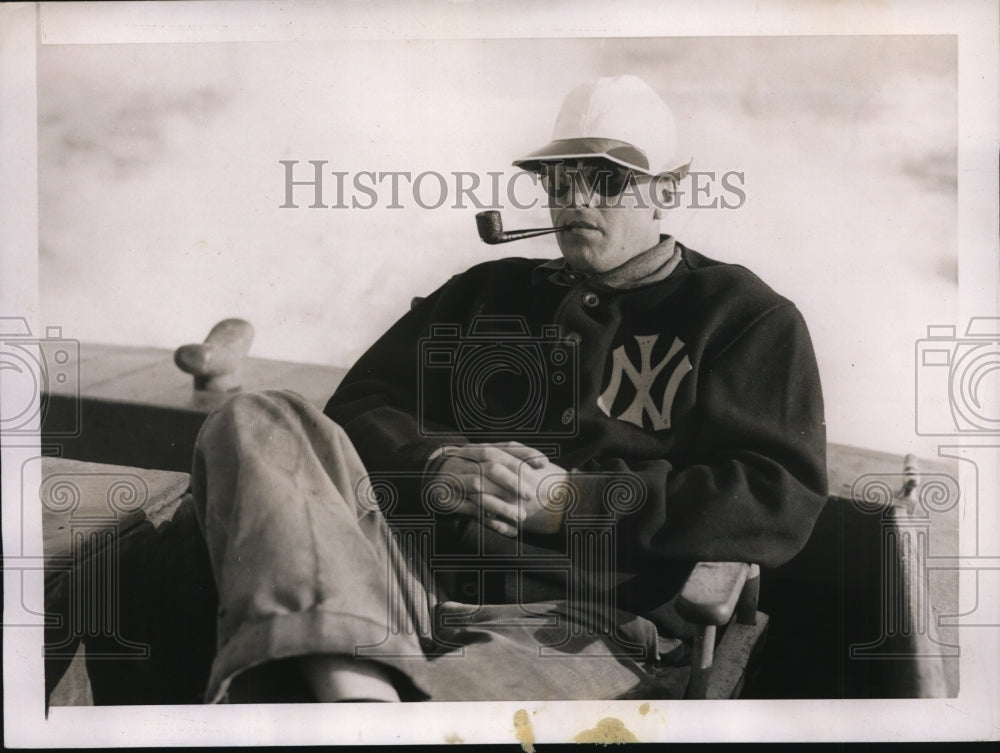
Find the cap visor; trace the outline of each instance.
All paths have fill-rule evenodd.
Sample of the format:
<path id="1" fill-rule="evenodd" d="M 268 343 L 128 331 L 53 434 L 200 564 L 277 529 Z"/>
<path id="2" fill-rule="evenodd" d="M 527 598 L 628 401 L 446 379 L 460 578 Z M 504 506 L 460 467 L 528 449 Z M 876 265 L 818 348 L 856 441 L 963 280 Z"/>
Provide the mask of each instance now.
<path id="1" fill-rule="evenodd" d="M 678 181 L 684 178 L 688 173 L 694 158 L 689 158 L 686 163 L 667 171 L 663 171 L 658 175 L 669 175 Z"/>
<path id="2" fill-rule="evenodd" d="M 628 143 L 611 139 L 589 138 L 556 140 L 520 159 L 514 161 L 512 165 L 528 170 L 537 169 L 540 162 L 568 159 L 602 158 L 644 173 L 649 173 L 649 162 L 642 151 Z"/>

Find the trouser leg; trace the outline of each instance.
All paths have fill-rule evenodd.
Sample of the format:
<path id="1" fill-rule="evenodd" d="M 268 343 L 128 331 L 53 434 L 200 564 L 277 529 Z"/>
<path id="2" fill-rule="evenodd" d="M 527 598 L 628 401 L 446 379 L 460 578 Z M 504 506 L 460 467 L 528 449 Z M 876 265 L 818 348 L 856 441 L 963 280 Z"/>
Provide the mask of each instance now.
<path id="1" fill-rule="evenodd" d="M 419 689 L 423 662 L 419 636 L 429 634 L 428 595 L 414 562 L 408 562 L 391 541 L 381 511 L 356 493 L 365 484 L 366 472 L 345 432 L 313 406 L 290 391 L 239 394 L 207 418 L 196 443 L 191 483 L 197 512 L 206 540 L 219 593 L 217 652 L 205 698 L 212 703 L 224 697 L 234 677 L 258 665 L 308 654 L 355 654 L 357 647 L 380 643 L 379 661 L 404 673 Z"/>

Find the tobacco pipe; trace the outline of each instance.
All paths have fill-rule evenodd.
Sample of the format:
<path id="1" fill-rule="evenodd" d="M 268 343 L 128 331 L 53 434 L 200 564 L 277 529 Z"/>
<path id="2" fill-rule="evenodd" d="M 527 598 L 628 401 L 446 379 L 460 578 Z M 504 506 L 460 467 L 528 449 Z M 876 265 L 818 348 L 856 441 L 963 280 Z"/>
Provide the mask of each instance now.
<path id="1" fill-rule="evenodd" d="M 528 229 L 504 232 L 502 228 L 502 219 L 499 211 L 493 210 L 487 210 L 476 214 L 477 229 L 480 237 L 485 243 L 492 245 L 558 232 L 569 229 L 569 226 L 564 226 L 549 228 Z"/>

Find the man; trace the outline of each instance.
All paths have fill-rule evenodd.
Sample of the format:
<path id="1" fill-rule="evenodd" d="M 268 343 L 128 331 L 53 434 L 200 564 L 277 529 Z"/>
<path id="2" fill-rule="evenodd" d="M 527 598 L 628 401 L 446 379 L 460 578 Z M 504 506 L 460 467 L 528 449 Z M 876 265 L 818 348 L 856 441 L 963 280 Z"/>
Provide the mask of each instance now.
<path id="1" fill-rule="evenodd" d="M 696 560 L 738 560 L 776 566 L 800 551 L 826 498 L 825 445 L 819 378 L 807 330 L 796 308 L 743 268 L 712 261 L 659 232 L 659 223 L 687 166 L 677 167 L 673 116 L 658 95 L 637 77 L 625 76 L 580 85 L 566 97 L 550 143 L 514 164 L 538 173 L 548 196 L 562 259 L 551 261 L 511 258 L 472 267 L 421 301 L 358 360 L 320 415 L 301 400 L 282 392 L 236 398 L 209 420 L 200 436 L 193 477 L 220 593 L 219 646 L 208 699 L 259 697 L 280 678 L 300 677 L 319 700 L 594 698 L 678 693 L 666 666 L 685 663 L 676 638 L 685 636 L 669 606 Z"/>

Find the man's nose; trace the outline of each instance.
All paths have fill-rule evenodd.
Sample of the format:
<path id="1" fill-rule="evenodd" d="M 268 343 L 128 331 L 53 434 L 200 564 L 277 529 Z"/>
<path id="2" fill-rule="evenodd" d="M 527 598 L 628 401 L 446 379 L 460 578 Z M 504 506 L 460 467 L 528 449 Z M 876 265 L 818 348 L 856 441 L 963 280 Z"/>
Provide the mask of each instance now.
<path id="1" fill-rule="evenodd" d="M 581 171 L 572 170 L 568 172 L 570 178 L 567 198 L 568 206 L 573 207 L 589 207 L 594 203 L 596 191 L 592 187 L 588 185 Z"/>

